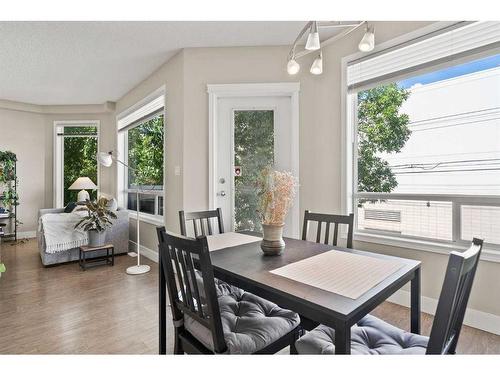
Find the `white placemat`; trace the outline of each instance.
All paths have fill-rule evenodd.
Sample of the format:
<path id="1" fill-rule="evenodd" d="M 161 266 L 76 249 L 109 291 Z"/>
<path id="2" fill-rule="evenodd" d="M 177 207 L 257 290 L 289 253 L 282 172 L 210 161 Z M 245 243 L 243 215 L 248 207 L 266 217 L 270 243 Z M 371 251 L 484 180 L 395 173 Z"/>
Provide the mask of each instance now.
<path id="1" fill-rule="evenodd" d="M 261 241 L 262 239 L 259 237 L 232 232 L 218 234 L 207 236 L 209 251 L 213 251 L 235 246 L 241 245 L 249 243 Z"/>
<path id="2" fill-rule="evenodd" d="M 378 284 L 401 268 L 404 265 L 396 260 L 382 259 L 340 251 L 332 250 L 285 266 L 271 271 L 272 273 L 306 284 L 353 299 L 356 299 Z"/>

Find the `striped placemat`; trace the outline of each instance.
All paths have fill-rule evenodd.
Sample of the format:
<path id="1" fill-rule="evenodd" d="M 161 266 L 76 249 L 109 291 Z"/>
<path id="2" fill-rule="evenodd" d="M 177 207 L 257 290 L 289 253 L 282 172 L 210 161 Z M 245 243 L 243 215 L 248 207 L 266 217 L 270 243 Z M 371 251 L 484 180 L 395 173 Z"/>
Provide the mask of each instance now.
<path id="1" fill-rule="evenodd" d="M 296 262 L 271 271 L 271 273 L 281 276 L 334 293 L 353 299 L 357 299 L 369 290 L 400 269 L 404 265 L 396 260 L 383 259 L 340 251 L 333 250 Z"/>
<path id="2" fill-rule="evenodd" d="M 207 236 L 209 251 L 214 251 L 230 247 L 232 247 L 249 243 L 261 241 L 263 239 L 259 237 L 232 232 L 218 234 Z"/>

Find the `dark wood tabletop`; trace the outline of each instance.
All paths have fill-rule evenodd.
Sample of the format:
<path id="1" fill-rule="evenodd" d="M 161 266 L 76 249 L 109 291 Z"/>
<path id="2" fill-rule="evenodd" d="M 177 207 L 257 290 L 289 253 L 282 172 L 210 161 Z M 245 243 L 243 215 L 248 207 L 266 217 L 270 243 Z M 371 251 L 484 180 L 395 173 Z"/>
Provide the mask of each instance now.
<path id="1" fill-rule="evenodd" d="M 336 353 L 350 354 L 350 328 L 362 318 L 404 285 L 411 280 L 411 332 L 420 333 L 420 262 L 413 260 L 369 252 L 337 247 L 289 238 L 285 238 L 286 247 L 283 254 L 279 256 L 265 256 L 260 248 L 260 241 L 214 251 L 210 253 L 215 276 L 227 282 L 272 301 L 285 308 L 290 309 L 313 321 L 331 326 L 336 329 Z M 352 299 L 268 272 L 281 267 L 322 253 L 333 249 L 383 259 L 397 260 L 403 265 L 400 269 L 372 288 L 357 299 Z"/>

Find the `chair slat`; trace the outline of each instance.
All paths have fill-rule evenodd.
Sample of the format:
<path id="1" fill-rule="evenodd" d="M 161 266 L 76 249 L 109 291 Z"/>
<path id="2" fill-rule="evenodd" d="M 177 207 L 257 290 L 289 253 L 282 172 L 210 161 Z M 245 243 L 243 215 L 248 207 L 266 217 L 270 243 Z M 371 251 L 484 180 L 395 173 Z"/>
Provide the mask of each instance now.
<path id="1" fill-rule="evenodd" d="M 327 222 L 325 224 L 326 226 L 326 230 L 324 244 L 328 244 L 329 237 L 330 233 L 330 227 L 331 223 Z"/>
<path id="2" fill-rule="evenodd" d="M 200 225 L 202 234 L 204 236 L 206 236 L 206 232 L 205 228 L 204 221 L 203 219 L 198 220 L 200 221 Z"/>
<path id="3" fill-rule="evenodd" d="M 187 304 L 191 310 L 191 311 L 196 312 L 196 309 L 195 304 L 193 299 L 192 286 L 193 283 L 196 283 L 196 280 L 193 280 L 189 275 L 187 271 L 186 261 L 185 257 L 185 253 L 180 249 L 178 249 L 178 257 L 180 261 L 182 272 L 183 270 L 185 285 L 187 302 L 189 302 Z"/>
<path id="4" fill-rule="evenodd" d="M 187 254 L 188 259 L 187 260 L 187 264 L 188 270 L 190 273 L 192 280 L 194 280 L 193 285 L 194 296 L 196 299 L 197 303 L 197 307 L 198 313 L 201 318 L 204 318 L 203 305 L 200 295 L 197 281 L 195 269 L 192 257 L 190 254 Z"/>
<path id="5" fill-rule="evenodd" d="M 180 290 L 184 304 L 188 305 L 189 307 L 189 303 L 186 297 L 186 295 L 184 287 L 184 279 L 182 273 L 178 256 L 176 249 L 173 247 L 171 247 L 171 256 L 174 260 L 174 264 Z"/>
<path id="6" fill-rule="evenodd" d="M 316 242 L 319 243 L 320 241 L 322 225 L 322 222 L 320 221 L 318 221 L 317 227 L 317 231 Z"/>
<path id="7" fill-rule="evenodd" d="M 334 230 L 333 245 L 336 246 L 338 245 L 338 225 L 339 227 L 338 223 L 335 223 Z"/>
<path id="8" fill-rule="evenodd" d="M 194 228 L 194 234 L 195 238 L 198 237 L 198 233 L 197 222 L 195 218 L 194 220 L 192 220 Z"/>
<path id="9" fill-rule="evenodd" d="M 210 218 L 207 218 L 207 222 L 208 232 L 209 235 L 212 235 L 213 233 L 211 222 Z"/>

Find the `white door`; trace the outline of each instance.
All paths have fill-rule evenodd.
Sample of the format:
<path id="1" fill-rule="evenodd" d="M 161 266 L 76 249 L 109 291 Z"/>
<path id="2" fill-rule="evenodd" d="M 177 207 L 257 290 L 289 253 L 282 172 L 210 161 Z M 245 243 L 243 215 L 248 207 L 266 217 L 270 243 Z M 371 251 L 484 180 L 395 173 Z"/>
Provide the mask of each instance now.
<path id="1" fill-rule="evenodd" d="M 255 184 L 257 178 L 261 170 L 268 165 L 274 165 L 275 169 L 292 171 L 294 174 L 298 173 L 298 142 L 293 139 L 295 135 L 292 128 L 292 104 L 291 97 L 278 96 L 260 97 L 235 97 L 218 99 L 217 111 L 216 142 L 217 146 L 214 190 L 216 195 L 215 200 L 215 206 L 223 209 L 225 230 L 250 230 L 261 231 L 260 221 L 257 212 L 257 198 Z M 298 236 L 298 196 L 296 203 L 288 215 L 285 225 L 285 234 L 289 236 Z"/>

